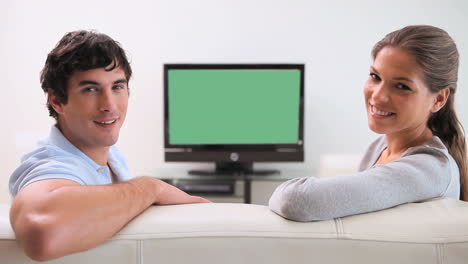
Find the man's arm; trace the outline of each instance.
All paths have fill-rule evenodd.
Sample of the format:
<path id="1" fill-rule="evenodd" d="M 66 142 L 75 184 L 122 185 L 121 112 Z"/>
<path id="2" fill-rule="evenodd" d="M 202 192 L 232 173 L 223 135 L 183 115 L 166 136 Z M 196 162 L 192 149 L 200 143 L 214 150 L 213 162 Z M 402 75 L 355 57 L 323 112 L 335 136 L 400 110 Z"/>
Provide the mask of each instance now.
<path id="1" fill-rule="evenodd" d="M 93 186 L 83 186 L 70 180 L 58 179 L 45 180 L 32 183 L 19 192 L 13 202 L 10 213 L 10 220 L 17 237 L 24 249 L 27 255 L 33 259 L 42 261 L 57 258 L 65 255 L 90 249 L 100 244 L 117 232 L 132 219 L 153 204 L 174 204 L 210 202 L 203 198 L 190 195 L 160 180 L 150 177 L 139 177 L 126 182 L 111 185 Z"/>

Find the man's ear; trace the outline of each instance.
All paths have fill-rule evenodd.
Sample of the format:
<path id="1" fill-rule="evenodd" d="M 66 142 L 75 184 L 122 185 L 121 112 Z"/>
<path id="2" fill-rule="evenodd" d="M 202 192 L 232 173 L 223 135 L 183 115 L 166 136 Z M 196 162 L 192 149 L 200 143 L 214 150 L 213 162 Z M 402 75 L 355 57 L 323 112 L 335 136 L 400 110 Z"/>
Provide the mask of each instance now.
<path id="1" fill-rule="evenodd" d="M 432 114 L 433 113 L 437 112 L 445 105 L 450 94 L 450 90 L 449 88 L 446 88 L 442 89 L 438 92 L 436 94 L 435 100 L 433 105 L 431 109 Z"/>
<path id="2" fill-rule="evenodd" d="M 58 98 L 54 95 L 53 90 L 49 88 L 47 93 L 48 99 L 49 104 L 50 104 L 55 111 L 60 114 L 61 113 L 63 112 L 63 104 L 59 102 Z"/>

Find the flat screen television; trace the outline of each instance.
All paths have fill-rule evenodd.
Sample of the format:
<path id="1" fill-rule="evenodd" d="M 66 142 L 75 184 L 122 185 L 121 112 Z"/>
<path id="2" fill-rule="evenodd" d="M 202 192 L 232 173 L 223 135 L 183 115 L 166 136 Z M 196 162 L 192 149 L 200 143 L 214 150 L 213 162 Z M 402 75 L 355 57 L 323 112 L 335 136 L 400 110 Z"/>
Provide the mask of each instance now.
<path id="1" fill-rule="evenodd" d="M 215 162 L 215 171 L 192 170 L 190 174 L 238 175 L 278 173 L 276 170 L 254 170 L 253 162 L 299 162 L 304 160 L 304 64 L 164 64 L 164 121 L 165 161 L 174 162 Z"/>

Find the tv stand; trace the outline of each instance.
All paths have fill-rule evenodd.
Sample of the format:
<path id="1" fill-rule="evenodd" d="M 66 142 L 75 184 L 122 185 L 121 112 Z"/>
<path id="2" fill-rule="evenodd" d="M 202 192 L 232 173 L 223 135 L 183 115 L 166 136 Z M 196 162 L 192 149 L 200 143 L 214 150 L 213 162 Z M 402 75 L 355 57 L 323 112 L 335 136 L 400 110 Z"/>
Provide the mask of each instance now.
<path id="1" fill-rule="evenodd" d="M 208 170 L 189 170 L 189 175 L 208 176 L 222 175 L 231 176 L 250 176 L 248 175 L 257 176 L 267 176 L 271 175 L 280 174 L 280 170 L 253 170 L 253 162 L 216 162 L 215 168 L 216 169 L 212 171 Z"/>
<path id="2" fill-rule="evenodd" d="M 251 184 L 252 176 L 268 176 L 277 174 L 281 174 L 279 170 L 253 170 L 253 162 L 216 162 L 215 169 L 214 171 L 200 170 L 189 170 L 188 174 L 192 175 L 203 176 L 213 176 L 217 175 L 234 176 L 239 176 L 243 177 L 244 185 L 244 202 L 250 205 L 251 201 Z"/>
<path id="3" fill-rule="evenodd" d="M 164 181 L 177 187 L 190 194 L 203 197 L 217 203 L 248 203 L 264 205 L 268 205 L 268 202 L 274 190 L 281 184 L 286 181 L 295 178 L 317 175 L 314 170 L 306 169 L 287 169 L 289 168 L 280 169 L 282 174 L 266 175 L 257 176 L 252 174 L 248 175 L 198 175 L 189 174 L 187 168 L 156 168 L 144 172 L 138 175 L 151 176 Z"/>

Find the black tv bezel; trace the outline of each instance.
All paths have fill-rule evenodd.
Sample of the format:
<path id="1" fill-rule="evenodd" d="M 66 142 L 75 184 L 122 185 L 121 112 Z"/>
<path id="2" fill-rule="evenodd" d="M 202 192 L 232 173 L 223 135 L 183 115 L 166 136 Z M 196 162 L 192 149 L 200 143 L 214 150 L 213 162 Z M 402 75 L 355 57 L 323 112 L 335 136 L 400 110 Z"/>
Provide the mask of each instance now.
<path id="1" fill-rule="evenodd" d="M 304 85 L 305 64 L 214 64 L 210 63 L 206 64 L 197 64 L 171 63 L 169 64 L 164 64 L 163 78 L 164 82 L 164 135 L 165 161 L 186 162 L 299 162 L 304 161 Z M 236 69 L 296 69 L 300 71 L 300 91 L 299 114 L 299 135 L 298 139 L 301 144 L 182 144 L 169 144 L 169 122 L 168 99 L 168 71 L 174 69 L 213 69 L 211 70 Z M 232 157 L 233 152 L 237 154 L 238 159 L 233 161 Z"/>

